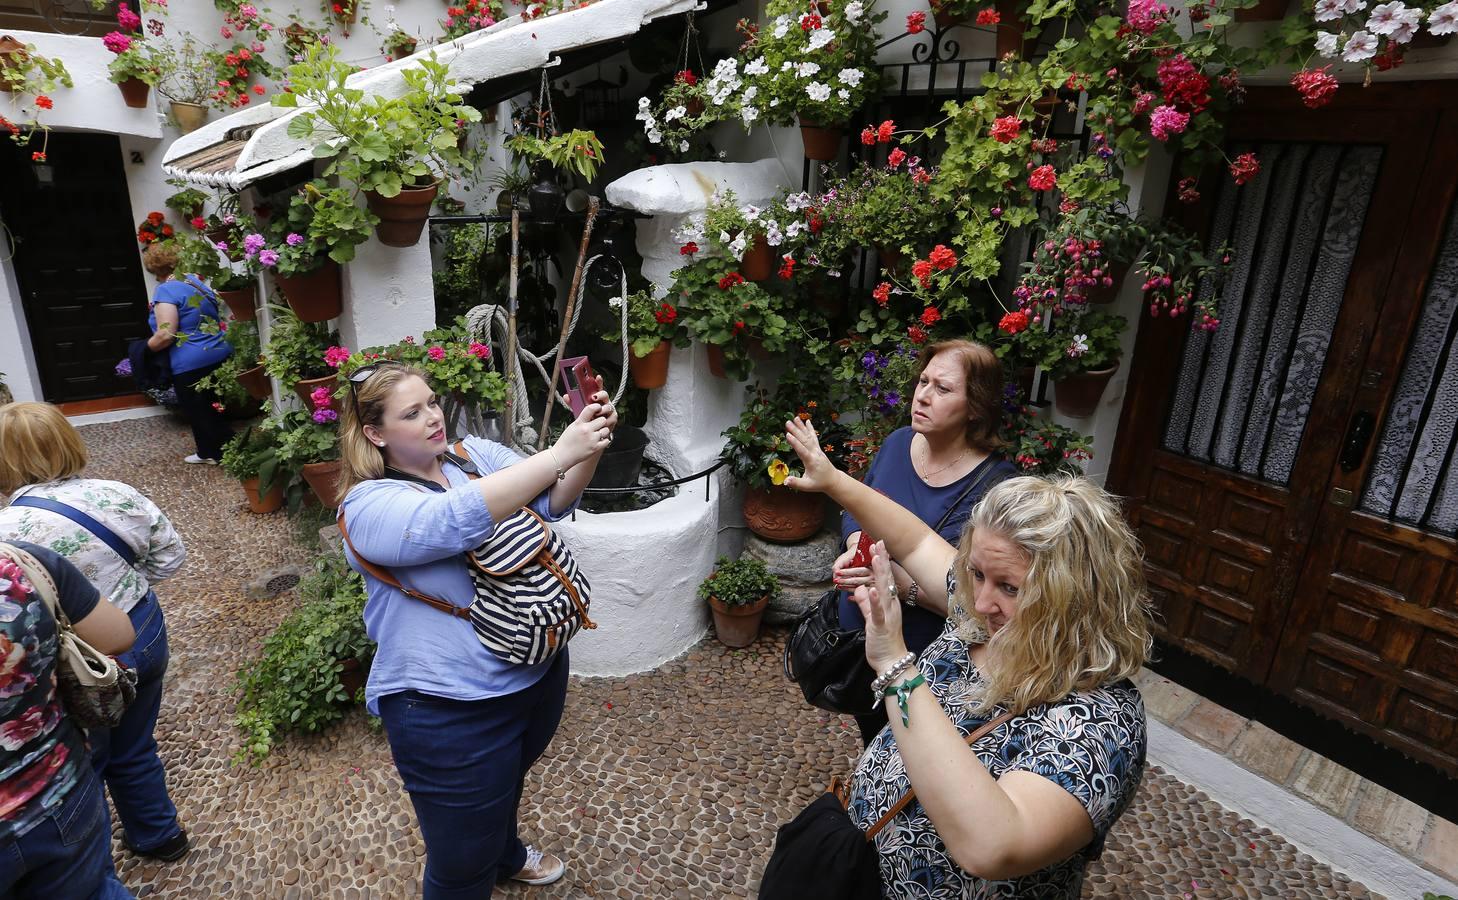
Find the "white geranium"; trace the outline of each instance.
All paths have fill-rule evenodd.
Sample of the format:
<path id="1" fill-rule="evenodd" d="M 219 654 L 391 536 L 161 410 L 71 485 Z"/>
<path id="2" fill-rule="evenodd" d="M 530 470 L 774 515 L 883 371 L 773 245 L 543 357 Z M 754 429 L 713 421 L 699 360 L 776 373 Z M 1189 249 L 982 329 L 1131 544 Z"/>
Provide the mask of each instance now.
<path id="1" fill-rule="evenodd" d="M 664 116 L 665 122 L 670 122 L 684 117 L 687 113 L 686 107 L 682 105 L 678 105 L 667 111 Z"/>
<path id="2" fill-rule="evenodd" d="M 808 48 L 813 51 L 819 50 L 832 42 L 835 38 L 835 34 L 832 29 L 822 28 L 811 31 L 808 43 Z"/>
<path id="3" fill-rule="evenodd" d="M 775 19 L 774 24 L 773 34 L 776 39 L 781 39 L 787 34 L 792 22 L 789 16 L 785 15 L 781 15 Z"/>
<path id="4" fill-rule="evenodd" d="M 861 69 L 848 67 L 839 71 L 837 77 L 840 82 L 852 88 L 859 86 L 865 76 L 865 72 Z"/>
<path id="5" fill-rule="evenodd" d="M 788 60 L 782 61 L 781 71 L 791 71 L 794 67 L 794 63 Z"/>
<path id="6" fill-rule="evenodd" d="M 843 10 L 843 14 L 848 22 L 853 24 L 858 22 L 864 13 L 864 4 L 859 0 L 854 0 L 846 5 Z"/>
<path id="7" fill-rule="evenodd" d="M 830 86 L 821 82 L 813 82 L 805 87 L 806 95 L 816 102 L 823 102 L 830 98 L 831 90 Z"/>
<path id="8" fill-rule="evenodd" d="M 1342 0 L 1316 0 L 1314 8 L 1314 19 L 1319 22 L 1338 20 L 1343 17 Z"/>
<path id="9" fill-rule="evenodd" d="M 1340 54 L 1339 40 L 1338 35 L 1330 32 L 1318 31 L 1316 35 L 1315 48 L 1318 54 L 1326 58 L 1334 58 Z"/>
<path id="10" fill-rule="evenodd" d="M 1360 62 L 1375 56 L 1378 41 L 1375 36 L 1364 30 L 1358 30 L 1348 40 L 1344 48 L 1342 57 L 1345 62 Z"/>
<path id="11" fill-rule="evenodd" d="M 802 78 L 808 77 L 817 74 L 820 70 L 819 64 L 812 62 L 806 61 L 798 64 L 795 68 L 796 74 Z"/>
<path id="12" fill-rule="evenodd" d="M 1458 0 L 1454 0 L 1437 7 L 1429 13 L 1428 28 L 1429 32 L 1434 35 L 1446 35 L 1458 32 Z"/>
<path id="13" fill-rule="evenodd" d="M 842 88 L 836 91 L 837 96 L 840 100 L 849 102 L 851 96 L 849 90 Z"/>
<path id="14" fill-rule="evenodd" d="M 759 57 L 746 64 L 743 74 L 753 76 L 767 74 L 769 70 L 768 65 L 763 57 Z"/>

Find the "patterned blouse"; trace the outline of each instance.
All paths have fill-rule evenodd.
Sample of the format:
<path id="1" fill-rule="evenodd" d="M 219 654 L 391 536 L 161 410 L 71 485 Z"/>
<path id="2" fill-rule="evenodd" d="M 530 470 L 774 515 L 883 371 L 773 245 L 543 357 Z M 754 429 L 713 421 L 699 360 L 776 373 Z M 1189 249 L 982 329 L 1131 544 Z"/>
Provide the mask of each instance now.
<path id="1" fill-rule="evenodd" d="M 885 897 L 924 900 L 1078 900 L 1086 864 L 1100 855 L 1106 834 L 1132 800 L 1146 764 L 1145 711 L 1138 691 L 1128 680 L 1091 691 L 1074 693 L 1057 702 L 1035 706 L 986 735 L 973 746 L 979 759 L 995 779 L 1012 770 L 1039 773 L 1068 791 L 1090 813 L 1095 837 L 1085 849 L 1066 860 L 1020 878 L 993 882 L 972 875 L 957 867 L 919 802 L 914 801 L 876 836 Z M 997 708 L 984 715 L 969 714 L 971 690 L 983 678 L 951 624 L 922 654 L 918 665 L 936 699 L 964 737 L 1005 709 Z M 860 760 L 853 778 L 849 814 L 857 826 L 866 831 L 911 786 L 889 725 L 874 739 Z"/>
<path id="2" fill-rule="evenodd" d="M 166 515 L 151 501 L 126 483 L 95 479 L 74 478 L 22 487 L 9 497 L 11 503 L 22 494 L 47 499 L 74 507 L 107 527 L 136 553 L 137 566 L 129 567 L 119 555 L 87 529 L 52 511 L 22 506 L 0 509 L 0 539 L 28 541 L 56 552 L 81 571 L 111 603 L 126 613 L 146 596 L 153 582 L 168 578 L 180 569 L 186 558 L 185 546 Z"/>

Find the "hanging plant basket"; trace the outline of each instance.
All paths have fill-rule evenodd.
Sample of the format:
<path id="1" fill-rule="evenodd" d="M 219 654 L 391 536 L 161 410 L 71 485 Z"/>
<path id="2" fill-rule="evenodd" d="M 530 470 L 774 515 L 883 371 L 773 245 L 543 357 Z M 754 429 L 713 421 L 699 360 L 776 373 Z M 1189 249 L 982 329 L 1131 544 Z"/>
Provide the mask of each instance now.
<path id="1" fill-rule="evenodd" d="M 0 36 L 0 63 L 9 68 L 17 68 L 21 66 L 30 58 L 24 44 L 10 35 Z M 21 81 L 5 77 L 0 77 L 0 90 L 12 92 L 21 85 Z"/>
<path id="2" fill-rule="evenodd" d="M 747 280 L 758 282 L 764 281 L 770 278 L 774 270 L 774 256 L 765 236 L 761 235 L 754 238 L 753 242 L 747 250 L 741 262 L 740 271 Z"/>
<path id="3" fill-rule="evenodd" d="M 535 220 L 543 222 L 549 222 L 555 219 L 564 202 L 564 193 L 561 187 L 549 173 L 538 176 L 536 181 L 527 192 L 528 205 Z"/>
<path id="4" fill-rule="evenodd" d="M 133 108 L 147 108 L 151 86 L 137 78 L 128 78 L 116 84 L 122 94 L 126 106 Z"/>
<path id="5" fill-rule="evenodd" d="M 318 387 L 326 387 L 332 396 L 337 388 L 337 374 L 331 374 L 320 378 L 300 379 L 294 383 L 294 391 L 303 404 L 305 409 L 310 411 L 313 407 L 312 394 Z"/>
<path id="6" fill-rule="evenodd" d="M 731 648 L 741 648 L 749 646 L 757 639 L 765 610 L 769 599 L 767 595 L 752 603 L 738 606 L 728 606 L 719 601 L 717 597 L 710 597 L 709 602 L 714 622 L 716 636 L 720 642 Z"/>
<path id="7" fill-rule="evenodd" d="M 206 123 L 208 118 L 208 108 L 201 104 L 178 101 L 170 101 L 170 107 L 172 116 L 177 123 L 181 133 L 186 134 L 196 130 Z"/>
<path id="8" fill-rule="evenodd" d="M 342 311 L 342 295 L 339 264 L 327 259 L 319 269 L 297 276 L 275 275 L 277 283 L 291 309 L 300 320 L 306 322 L 321 322 L 337 317 Z"/>
<path id="9" fill-rule="evenodd" d="M 385 197 L 374 191 L 365 191 L 367 206 L 381 220 L 376 227 L 376 234 L 381 243 L 387 246 L 399 248 L 414 246 L 419 241 L 430 213 L 430 209 L 439 192 L 440 182 L 421 187 L 404 187 L 396 197 Z"/>
<path id="10" fill-rule="evenodd" d="M 253 398 L 261 400 L 267 398 L 270 393 L 270 386 L 268 377 L 263 366 L 261 364 L 237 374 L 236 380 Z"/>
<path id="11" fill-rule="evenodd" d="M 256 282 L 245 289 L 229 291 L 218 290 L 217 294 L 227 305 L 234 320 L 239 321 L 252 321 L 256 319 L 255 299 L 256 295 Z"/>
<path id="12" fill-rule="evenodd" d="M 301 468 L 301 473 L 313 493 L 324 506 L 332 509 L 337 508 L 342 498 L 339 494 L 339 478 L 343 465 L 342 461 L 335 460 L 326 462 L 306 463 Z"/>
<path id="13" fill-rule="evenodd" d="M 240 481 L 246 498 L 250 512 L 256 514 L 265 514 L 273 512 L 281 508 L 284 502 L 284 489 L 282 484 L 276 479 L 271 488 L 260 497 L 259 492 L 259 478 L 253 477 Z"/>
<path id="14" fill-rule="evenodd" d="M 651 389 L 662 388 L 666 383 L 670 358 L 671 344 L 667 341 L 663 341 L 645 357 L 639 357 L 629 351 L 629 368 L 635 384 L 640 389 Z"/>
<path id="15" fill-rule="evenodd" d="M 773 542 L 792 543 L 806 539 L 820 531 L 824 523 L 823 495 L 798 492 L 782 485 L 768 488 L 747 488 L 742 509 L 746 524 L 753 533 Z"/>
<path id="16" fill-rule="evenodd" d="M 1234 21 L 1239 22 L 1278 21 L 1284 17 L 1289 4 L 1288 0 L 1259 0 L 1255 7 L 1234 10 Z"/>
<path id="17" fill-rule="evenodd" d="M 805 158 L 825 162 L 835 160 L 839 153 L 840 144 L 845 132 L 844 125 L 821 125 L 808 122 L 801 118 L 800 125 Z"/>
<path id="18" fill-rule="evenodd" d="M 1064 415 L 1074 418 L 1087 418 L 1095 413 L 1101 401 L 1108 383 L 1119 367 L 1117 363 L 1112 367 L 1102 370 L 1086 372 L 1055 382 L 1054 404 L 1058 411 Z"/>

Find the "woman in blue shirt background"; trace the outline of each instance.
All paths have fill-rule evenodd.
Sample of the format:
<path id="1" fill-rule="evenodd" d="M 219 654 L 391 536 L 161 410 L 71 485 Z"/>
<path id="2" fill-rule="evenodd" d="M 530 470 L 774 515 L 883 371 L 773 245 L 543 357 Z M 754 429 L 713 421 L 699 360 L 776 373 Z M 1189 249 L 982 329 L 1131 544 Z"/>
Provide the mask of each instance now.
<path id="1" fill-rule="evenodd" d="M 883 493 L 937 531 L 949 543 L 956 546 L 973 507 L 991 487 L 1019 473 L 1014 465 L 997 454 L 1002 414 L 1003 365 L 986 346 L 966 339 L 935 343 L 922 350 L 911 402 L 911 425 L 893 431 L 881 445 L 863 482 Z M 922 597 L 905 569 L 893 561 L 892 569 L 900 597 L 906 602 L 901 626 L 908 649 L 918 654 L 944 630 L 947 612 L 945 605 Z M 859 523 L 848 512 L 841 515 L 846 550 L 833 565 L 834 584 L 841 589 L 840 614 L 842 629 L 863 630 L 865 621 L 849 594 L 858 586 L 873 584 L 869 567 L 850 567 L 862 532 Z M 865 745 L 887 724 L 884 704 L 865 716 L 855 716 Z"/>
<path id="2" fill-rule="evenodd" d="M 395 362 L 358 369 L 350 378 L 351 397 L 343 405 L 340 429 L 346 494 L 341 510 L 352 550 L 350 563 L 364 575 L 369 597 L 364 612 L 368 634 L 378 645 L 366 689 L 366 708 L 382 718 L 393 757 L 416 812 L 427 851 L 423 890 L 426 900 L 488 897 L 499 880 L 548 885 L 564 874 L 564 861 L 525 845 L 517 835 L 517 811 L 526 772 L 547 747 L 562 715 L 568 672 L 567 648 L 539 664 L 511 664 L 489 652 L 470 624 L 409 595 L 367 572 L 358 557 L 385 569 L 407 589 L 468 608 L 475 593 L 464 555 L 491 537 L 498 523 L 525 505 L 550 523 L 571 512 L 609 443 L 618 418 L 605 393 L 598 393 L 548 450 L 524 458 L 503 445 L 471 436 L 463 447 L 481 476 L 473 481 L 447 450 L 446 424 L 436 396 L 422 372 Z"/>
<path id="3" fill-rule="evenodd" d="M 204 322 L 221 320 L 218 298 L 196 275 L 173 275 L 179 253 L 170 241 L 151 245 L 144 257 L 144 265 L 160 282 L 151 302 L 148 324 L 154 330 L 146 345 L 156 353 L 170 348 L 169 361 L 179 405 L 190 423 L 197 451 L 184 458 L 184 462 L 216 464 L 221 458 L 223 445 L 234 435 L 222 412 L 213 406 L 214 398 L 198 392 L 196 384 L 210 374 L 231 355 L 232 349 L 224 340 L 220 329 L 210 333 L 201 330 Z"/>

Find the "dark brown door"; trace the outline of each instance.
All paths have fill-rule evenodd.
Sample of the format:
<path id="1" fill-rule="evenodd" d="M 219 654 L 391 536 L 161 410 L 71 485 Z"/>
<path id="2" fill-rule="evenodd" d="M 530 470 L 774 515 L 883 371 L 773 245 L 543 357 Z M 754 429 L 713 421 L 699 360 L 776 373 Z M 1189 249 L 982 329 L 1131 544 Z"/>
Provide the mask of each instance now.
<path id="1" fill-rule="evenodd" d="M 116 376 L 113 368 L 125 355 L 129 341 L 146 335 L 147 289 L 137 254 L 133 220 L 118 140 L 115 136 L 52 132 L 48 145 L 49 183 L 43 183 L 29 157 L 36 146 L 22 148 L 0 140 L 0 215 L 14 240 L 14 266 L 45 400 L 59 402 L 113 396 L 136 390 L 133 381 Z"/>
<path id="2" fill-rule="evenodd" d="M 76 35 L 100 36 L 115 28 L 115 4 L 110 0 L 99 10 L 94 8 L 89 0 L 0 0 L 0 28 L 5 28 Z M 140 4 L 133 3 L 134 9 Z"/>
<path id="3" fill-rule="evenodd" d="M 1406 92 L 1351 87 L 1342 106 L 1312 112 L 1259 90 L 1231 128 L 1232 152 L 1255 148 L 1263 162 L 1262 174 L 1242 189 L 1228 183 L 1210 195 L 1205 213 L 1210 241 L 1230 244 L 1236 258 L 1216 333 L 1189 332 L 1187 322 L 1143 322 L 1109 485 L 1130 497 L 1130 512 L 1145 545 L 1162 638 L 1439 766 L 1458 771 L 1458 544 L 1458 482 L 1449 489 L 1458 398 L 1455 297 L 1458 280 L 1458 237 L 1449 240 L 1458 157 L 1458 126 L 1452 104 L 1423 86 L 1405 86 Z"/>

